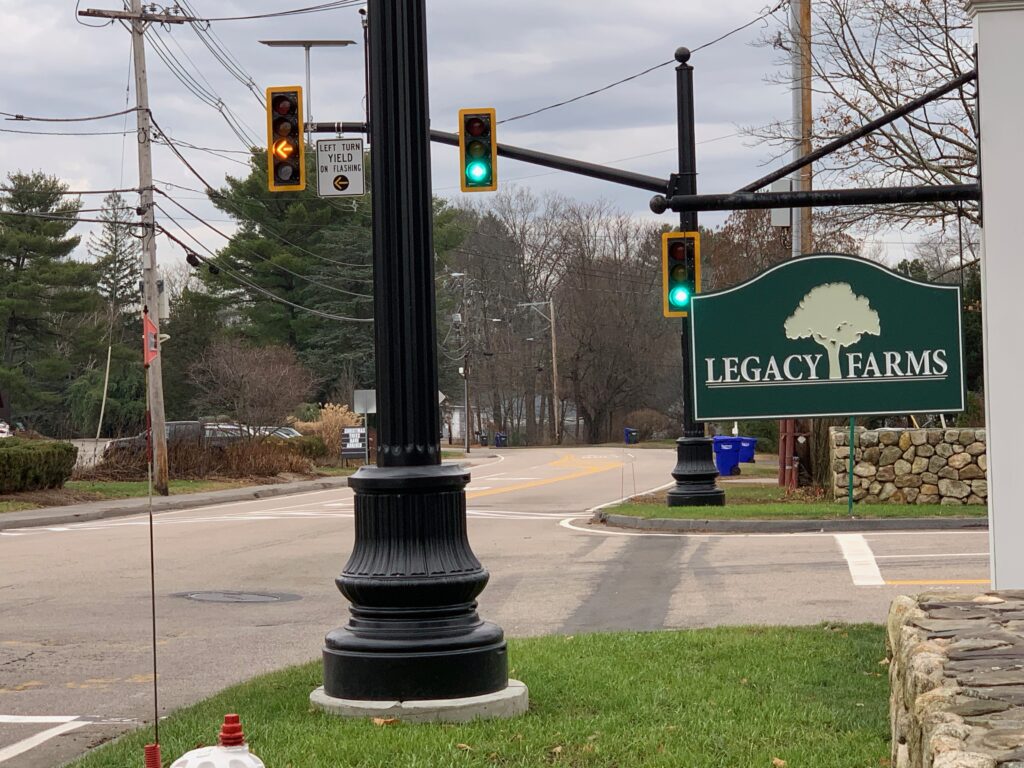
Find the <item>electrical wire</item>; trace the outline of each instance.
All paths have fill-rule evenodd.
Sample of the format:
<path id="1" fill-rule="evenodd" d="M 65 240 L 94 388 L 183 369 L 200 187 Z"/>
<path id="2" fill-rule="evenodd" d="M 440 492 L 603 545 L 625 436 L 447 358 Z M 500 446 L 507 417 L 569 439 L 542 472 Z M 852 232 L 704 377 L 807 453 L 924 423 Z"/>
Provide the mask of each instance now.
<path id="1" fill-rule="evenodd" d="M 334 314 L 297 304 L 275 294 L 235 273 L 230 269 L 215 264 L 211 264 L 211 260 L 197 253 L 190 247 L 172 234 L 165 227 L 159 227 L 160 231 L 167 237 L 208 266 L 213 266 L 239 283 L 274 301 L 314 315 L 337 321 L 363 323 L 373 323 L 373 318 L 354 318 Z M 171 216 L 166 217 L 187 236 L 208 252 L 212 254 L 211 250 L 192 235 Z"/>
<path id="2" fill-rule="evenodd" d="M 263 19 L 308 14 L 367 4 L 365 0 L 337 0 L 333 2 L 325 3 L 319 5 L 268 13 L 243 16 L 219 17 L 196 19 L 197 22 L 210 22 L 233 21 Z"/>
<path id="3" fill-rule="evenodd" d="M 345 290 L 316 280 L 308 276 L 293 271 L 275 262 L 270 258 L 264 256 L 255 251 L 240 245 L 243 251 L 269 264 L 275 269 L 316 286 L 330 291 L 360 299 L 372 300 L 372 296 Z M 233 238 L 200 217 L 162 190 L 156 190 L 192 218 L 206 227 L 230 243 Z M 157 204 L 157 208 L 166 215 L 168 215 L 166 209 Z"/>
<path id="4" fill-rule="evenodd" d="M 40 131 L 0 128 L 0 132 L 7 133 L 25 135 L 69 136 L 121 136 L 137 132 L 133 130 L 121 131 L 106 131 L 84 132 L 52 131 Z"/>
<path id="5" fill-rule="evenodd" d="M 498 125 L 527 118 L 557 108 L 561 107 L 604 92 L 677 62 L 673 59 L 654 65 L 637 73 L 618 80 L 607 85 L 550 105 L 498 121 Z M 750 21 L 727 32 L 722 35 L 691 50 L 691 54 L 707 48 L 773 15 L 787 5 L 790 0 L 780 0 L 772 8 L 763 12 L 758 16 Z"/>
<path id="6" fill-rule="evenodd" d="M 351 268 L 366 268 L 365 264 L 355 264 L 337 261 L 308 250 L 290 241 L 272 229 L 241 214 L 236 207 L 229 204 L 240 218 L 255 224 L 275 238 L 289 246 L 316 259 L 339 266 L 343 266 Z M 175 144 L 167 135 L 151 115 L 151 121 L 154 127 L 163 137 L 167 141 L 167 145 L 192 174 L 203 184 L 208 194 L 226 202 L 225 197 L 208 182 L 188 161 L 177 148 Z"/>
<path id="7" fill-rule="evenodd" d="M 246 71 L 239 60 L 232 53 L 212 29 L 204 29 L 201 24 L 192 22 L 190 26 L 212 55 L 229 73 L 252 93 L 259 103 L 263 104 L 263 96 L 252 75 Z M 191 17 L 198 17 L 199 15 L 187 0 L 179 0 L 180 4 Z"/>
<path id="8" fill-rule="evenodd" d="M 80 217 L 45 214 L 41 213 L 12 211 L 10 210 L 4 210 L 0 212 L 0 219 L 5 216 L 14 216 L 39 219 L 44 220 L 61 221 L 79 223 L 109 223 L 109 220 L 94 218 L 84 218 Z M 145 226 L 140 222 L 136 223 L 130 222 L 125 222 L 125 225 L 134 227 Z"/>
<path id="9" fill-rule="evenodd" d="M 12 121 L 39 122 L 81 122 L 105 119 L 116 117 L 136 112 L 138 108 L 127 108 L 124 110 L 108 114 L 80 117 L 42 117 L 26 116 L 19 114 L 0 111 L 0 115 L 6 116 L 8 120 Z"/>

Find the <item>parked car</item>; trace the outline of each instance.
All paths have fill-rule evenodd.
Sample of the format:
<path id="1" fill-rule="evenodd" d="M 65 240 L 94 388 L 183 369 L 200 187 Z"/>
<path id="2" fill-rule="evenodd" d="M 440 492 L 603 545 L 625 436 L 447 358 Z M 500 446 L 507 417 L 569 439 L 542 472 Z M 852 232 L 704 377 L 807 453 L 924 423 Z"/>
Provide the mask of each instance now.
<path id="1" fill-rule="evenodd" d="M 0 419 L 0 438 L 6 438 L 12 436 L 12 431 L 9 425 L 4 421 Z"/>
<path id="2" fill-rule="evenodd" d="M 209 446 L 224 446 L 243 438 L 243 430 L 238 425 L 207 423 L 196 421 L 174 421 L 165 423 L 165 430 L 168 446 L 190 443 L 201 444 Z M 105 460 L 134 455 L 145 452 L 147 435 L 143 432 L 132 437 L 111 440 L 104 449 L 103 456 Z"/>

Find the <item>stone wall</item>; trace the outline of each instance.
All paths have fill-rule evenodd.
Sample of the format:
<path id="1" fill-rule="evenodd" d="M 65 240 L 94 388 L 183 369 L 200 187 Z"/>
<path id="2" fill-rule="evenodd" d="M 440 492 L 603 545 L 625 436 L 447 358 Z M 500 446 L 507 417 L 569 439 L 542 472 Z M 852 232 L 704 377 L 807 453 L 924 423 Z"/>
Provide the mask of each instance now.
<path id="1" fill-rule="evenodd" d="M 1024 592 L 1005 591 L 977 595 L 931 594 L 916 598 L 900 597 L 893 602 L 886 627 L 889 650 L 890 716 L 892 740 L 891 765 L 895 768 L 1021 768 L 1024 764 L 1024 640 L 1020 620 L 1024 615 Z"/>
<path id="2" fill-rule="evenodd" d="M 984 505 L 988 495 L 986 430 L 963 429 L 869 430 L 858 428 L 854 447 L 854 502 L 877 503 L 881 502 L 915 504 Z M 849 431 L 841 428 L 833 428 L 830 435 L 834 493 L 837 501 L 846 503 L 848 491 Z"/>

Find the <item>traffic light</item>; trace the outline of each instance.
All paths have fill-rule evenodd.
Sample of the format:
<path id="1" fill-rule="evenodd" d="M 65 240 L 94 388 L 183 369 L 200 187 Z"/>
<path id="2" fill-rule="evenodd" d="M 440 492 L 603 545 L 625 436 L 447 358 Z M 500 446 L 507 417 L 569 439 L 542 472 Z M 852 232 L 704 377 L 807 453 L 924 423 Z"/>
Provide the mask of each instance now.
<path id="1" fill-rule="evenodd" d="M 460 184 L 463 192 L 488 192 L 497 190 L 497 146 L 495 109 L 464 109 L 459 111 L 460 137 L 460 167 L 461 171 Z"/>
<path id="2" fill-rule="evenodd" d="M 667 232 L 662 237 L 663 304 L 665 317 L 688 317 L 692 297 L 700 292 L 700 237 L 698 232 Z"/>
<path id="3" fill-rule="evenodd" d="M 305 189 L 305 153 L 302 94 L 301 86 L 280 86 L 267 88 L 266 94 L 268 137 L 267 149 L 268 163 L 268 190 L 273 192 L 299 191 Z"/>

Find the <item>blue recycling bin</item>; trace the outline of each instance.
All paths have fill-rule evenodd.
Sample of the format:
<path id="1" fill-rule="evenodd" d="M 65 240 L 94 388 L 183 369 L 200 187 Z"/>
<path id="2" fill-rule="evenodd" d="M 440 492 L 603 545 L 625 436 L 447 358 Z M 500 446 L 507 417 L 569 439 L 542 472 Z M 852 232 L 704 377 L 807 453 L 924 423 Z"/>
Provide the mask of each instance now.
<path id="1" fill-rule="evenodd" d="M 495 447 L 503 448 L 508 446 L 508 438 L 507 433 L 499 432 L 495 434 Z"/>
<path id="2" fill-rule="evenodd" d="M 624 430 L 624 442 L 628 445 L 639 444 L 639 431 L 636 429 L 626 427 Z"/>
<path id="3" fill-rule="evenodd" d="M 715 464 L 721 476 L 728 476 L 739 474 L 740 450 L 740 439 L 729 436 L 714 436 L 713 441 L 713 448 L 715 456 Z"/>
<path id="4" fill-rule="evenodd" d="M 743 463 L 755 463 L 755 453 L 758 440 L 756 438 L 741 436 L 739 438 L 739 460 Z"/>

